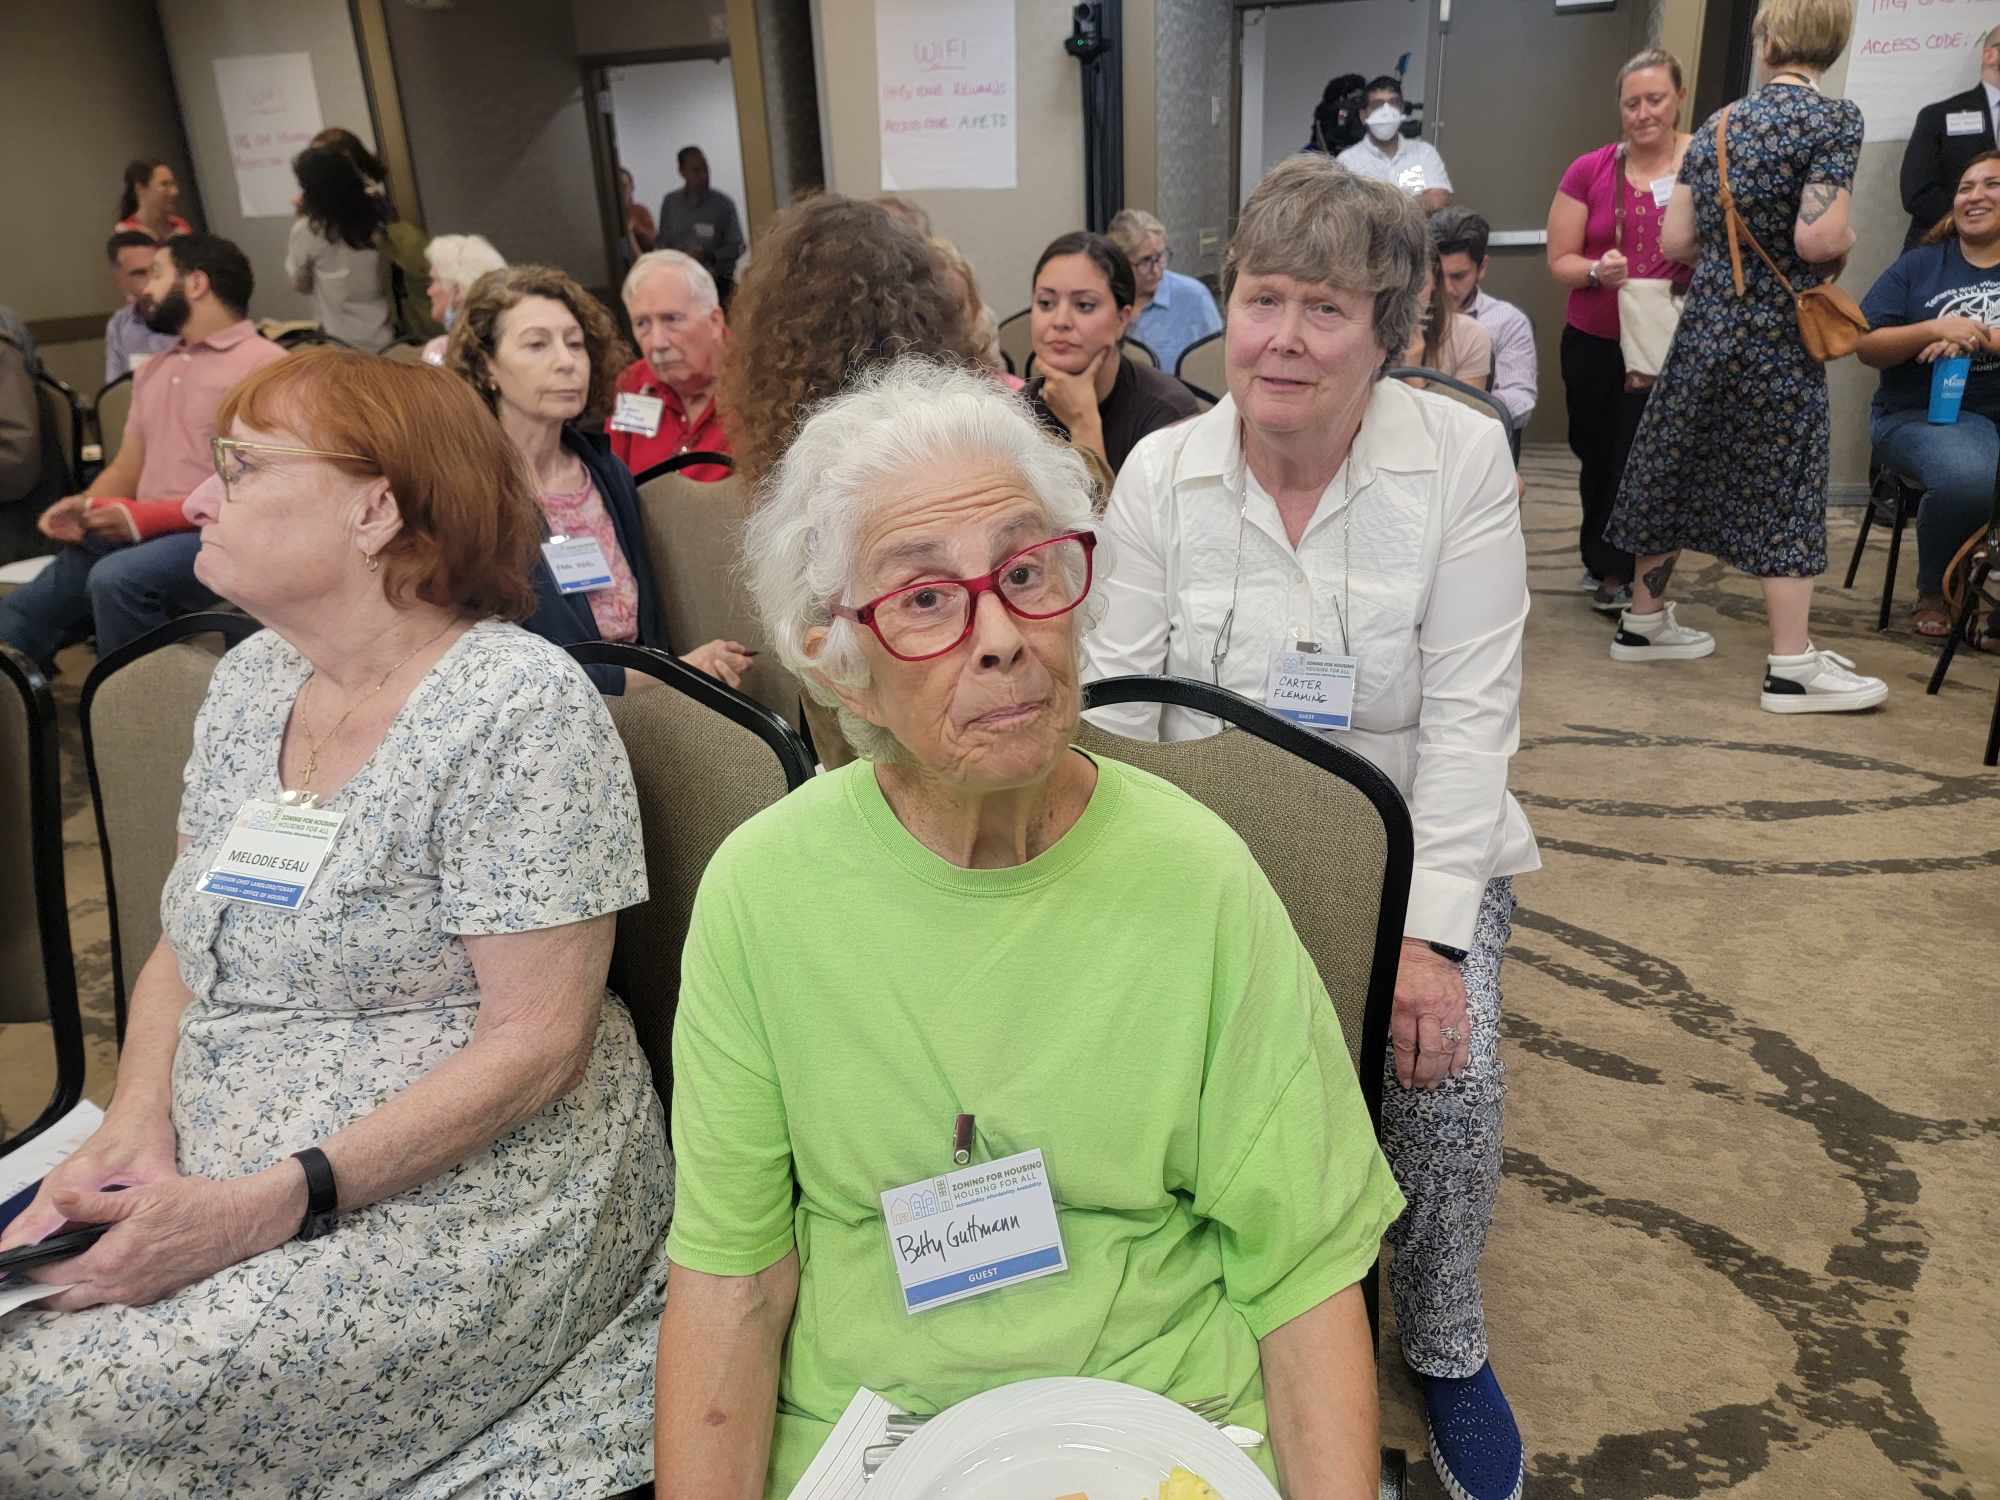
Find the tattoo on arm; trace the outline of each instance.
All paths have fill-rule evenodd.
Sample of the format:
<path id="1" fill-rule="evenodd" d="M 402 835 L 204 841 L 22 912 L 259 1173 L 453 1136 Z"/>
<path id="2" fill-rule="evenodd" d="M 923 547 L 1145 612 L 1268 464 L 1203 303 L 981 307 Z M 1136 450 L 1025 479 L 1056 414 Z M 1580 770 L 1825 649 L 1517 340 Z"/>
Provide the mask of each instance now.
<path id="1" fill-rule="evenodd" d="M 1646 588 L 1656 601 L 1663 598 L 1677 561 L 1677 556 L 1671 555 L 1662 560 L 1657 566 L 1644 574 L 1643 579 Z"/>
<path id="2" fill-rule="evenodd" d="M 1800 222 L 1810 226 L 1822 217 L 1834 206 L 1841 189 L 1833 184 L 1816 182 L 1806 184 L 1802 194 L 1799 215 Z"/>

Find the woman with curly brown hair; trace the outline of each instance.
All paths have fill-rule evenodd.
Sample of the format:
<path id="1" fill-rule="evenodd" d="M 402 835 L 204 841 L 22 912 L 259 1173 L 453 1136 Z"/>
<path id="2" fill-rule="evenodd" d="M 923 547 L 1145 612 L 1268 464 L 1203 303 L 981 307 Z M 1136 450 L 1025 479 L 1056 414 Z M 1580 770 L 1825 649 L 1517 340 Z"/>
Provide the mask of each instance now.
<path id="1" fill-rule="evenodd" d="M 837 394 L 853 375 L 903 353 L 918 353 L 979 364 L 977 338 L 967 319 L 960 290 L 921 234 L 880 205 L 825 192 L 780 212 L 763 238 L 730 307 L 731 334 L 717 396 L 733 439 L 739 474 L 758 484 L 781 458 L 807 406 Z"/>
<path id="2" fill-rule="evenodd" d="M 606 309 L 566 273 L 548 266 L 524 265 L 487 273 L 468 292 L 446 352 L 446 366 L 474 386 L 493 411 L 529 472 L 550 535 L 534 574 L 539 604 L 526 627 L 561 645 L 603 639 L 665 648 L 656 584 L 648 564 L 635 485 L 624 465 L 583 436 L 573 424 L 580 415 L 603 415 L 612 405 L 616 376 L 632 359 Z M 751 658 L 745 647 L 718 639 L 686 654 L 686 662 L 736 687 Z M 622 690 L 623 674 L 616 669 L 591 668 L 601 689 Z"/>

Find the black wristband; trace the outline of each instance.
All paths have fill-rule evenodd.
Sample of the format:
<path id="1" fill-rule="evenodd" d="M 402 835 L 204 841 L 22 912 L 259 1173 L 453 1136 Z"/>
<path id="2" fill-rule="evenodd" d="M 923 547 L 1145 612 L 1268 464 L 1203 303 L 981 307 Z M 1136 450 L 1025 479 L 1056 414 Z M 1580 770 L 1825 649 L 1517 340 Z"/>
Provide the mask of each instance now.
<path id="1" fill-rule="evenodd" d="M 1468 955 L 1468 950 L 1453 947 L 1434 941 L 1427 940 L 1427 946 L 1439 956 L 1455 964 L 1463 964 Z"/>
<path id="2" fill-rule="evenodd" d="M 296 1239 L 312 1240 L 330 1233 L 337 1223 L 337 1186 L 331 1163 L 319 1148 L 308 1148 L 292 1154 L 304 1171 L 308 1194 L 307 1206 Z"/>

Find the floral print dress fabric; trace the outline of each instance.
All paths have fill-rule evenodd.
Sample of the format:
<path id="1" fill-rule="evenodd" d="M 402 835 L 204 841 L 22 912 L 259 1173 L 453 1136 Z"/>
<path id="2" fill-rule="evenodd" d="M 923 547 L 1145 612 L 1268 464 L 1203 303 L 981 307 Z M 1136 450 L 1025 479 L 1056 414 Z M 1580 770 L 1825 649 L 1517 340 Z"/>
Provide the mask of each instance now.
<path id="1" fill-rule="evenodd" d="M 663 1300 L 672 1181 L 661 1108 L 625 1005 L 607 992 L 585 1080 L 557 1103 L 420 1187 L 342 1216 L 332 1235 L 258 1254 L 151 1306 L 11 1313 L 0 1327 L 0 1493 L 39 1496 L 284 1494 L 310 1497 L 609 1494 L 651 1478 L 652 1359 Z M 414 691 L 371 759 L 325 805 L 349 815 L 297 915 L 200 894 L 195 888 L 242 803 L 276 793 L 279 744 L 307 662 L 274 633 L 254 635 L 219 664 L 198 722 L 179 826 L 190 841 L 163 893 L 164 924 L 190 991 L 172 1073 L 180 1171 L 225 1178 L 261 1170 L 367 1114 L 468 1045 L 481 998 L 462 936 L 527 932 L 614 912 L 648 896 L 636 800 L 622 745 L 595 689 L 564 653 L 515 626 L 487 620 L 467 631 Z"/>
<path id="2" fill-rule="evenodd" d="M 1695 133 L 1678 180 L 1691 188 L 1700 245 L 1693 279 L 1671 350 L 1635 436 L 1605 540 L 1636 555 L 1664 554 L 1682 547 L 1713 555 L 1756 577 L 1804 577 L 1825 572 L 1830 422 L 1825 371 L 1804 349 L 1792 299 L 1746 242 L 1740 248 L 1746 295 L 1735 295 L 1720 195 L 1714 117 Z M 1733 196 L 1751 231 L 1801 292 L 1826 279 L 1797 256 L 1792 227 L 1808 183 L 1851 189 L 1863 138 L 1859 107 L 1795 85 L 1770 84 L 1735 105 L 1730 116 L 1729 171 Z"/>

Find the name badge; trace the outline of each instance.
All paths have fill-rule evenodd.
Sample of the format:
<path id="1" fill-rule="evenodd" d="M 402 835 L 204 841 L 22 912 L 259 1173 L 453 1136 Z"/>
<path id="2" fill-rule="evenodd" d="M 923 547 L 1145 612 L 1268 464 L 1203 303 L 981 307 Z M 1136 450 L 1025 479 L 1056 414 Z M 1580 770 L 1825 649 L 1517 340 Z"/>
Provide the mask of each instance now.
<path id="1" fill-rule="evenodd" d="M 1671 198 L 1676 179 L 1671 176 L 1665 176 L 1653 180 L 1649 185 L 1656 207 L 1664 209 Z"/>
<path id="2" fill-rule="evenodd" d="M 1947 112 L 1945 120 L 1946 134 L 1950 136 L 1978 135 L 1983 133 L 1984 121 L 1981 111 L 1975 110 L 1966 111 Z"/>
<path id="3" fill-rule="evenodd" d="M 622 392 L 617 395 L 614 411 L 606 424 L 614 431 L 651 437 L 658 433 L 664 409 L 664 398 L 631 392 Z"/>
<path id="4" fill-rule="evenodd" d="M 560 593 L 567 595 L 610 587 L 614 580 L 609 565 L 597 540 L 589 536 L 558 537 L 542 544 L 542 549 Z"/>
<path id="5" fill-rule="evenodd" d="M 976 1165 L 881 1193 L 884 1223 L 907 1314 L 913 1314 L 990 1293 L 1002 1287 L 1066 1272 L 1067 1264 L 1043 1153 L 1037 1148 L 1005 1159 Z"/>
<path id="6" fill-rule="evenodd" d="M 710 240 L 716 237 L 716 225 L 706 222 L 696 222 L 693 226 L 696 235 L 703 240 Z"/>
<path id="7" fill-rule="evenodd" d="M 1266 707 L 1292 723 L 1314 730 L 1347 730 L 1351 725 L 1359 658 L 1311 650 L 1282 648 L 1274 652 L 1268 679 Z"/>
<path id="8" fill-rule="evenodd" d="M 240 809 L 214 861 L 197 886 L 199 892 L 295 912 L 302 902 L 327 856 L 346 813 L 322 809 L 288 806 L 265 800 L 251 800 Z"/>

